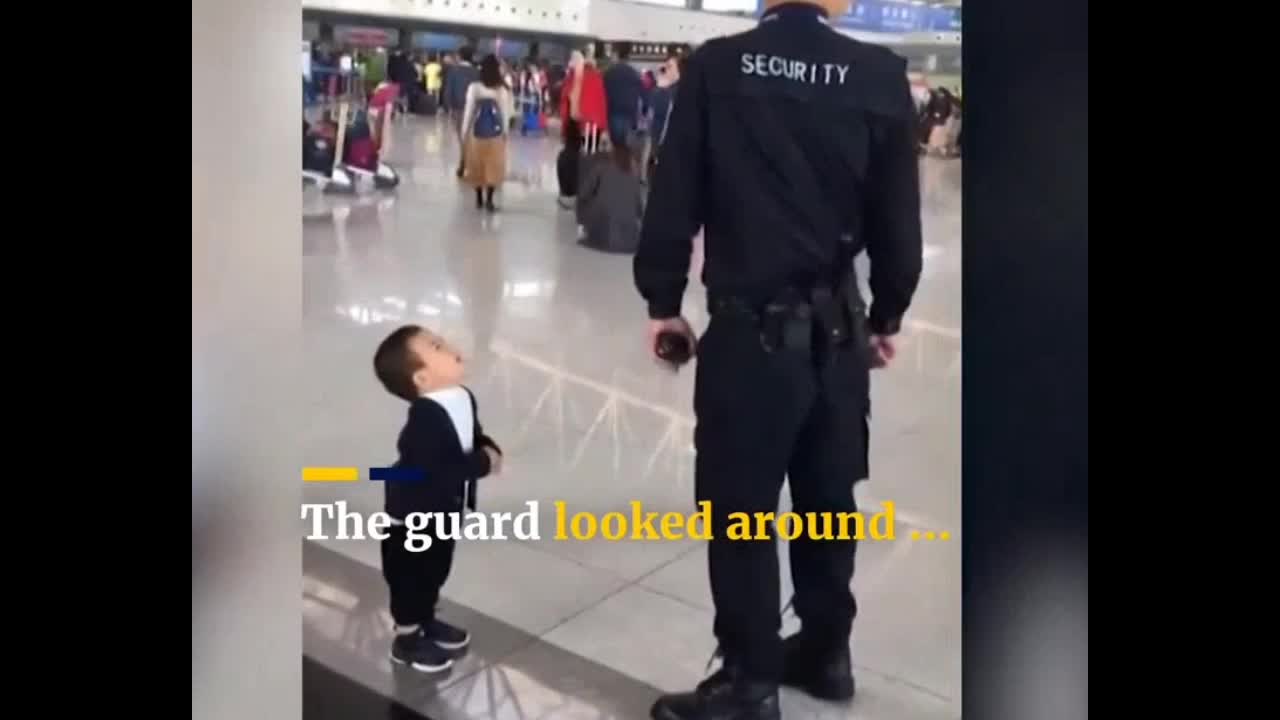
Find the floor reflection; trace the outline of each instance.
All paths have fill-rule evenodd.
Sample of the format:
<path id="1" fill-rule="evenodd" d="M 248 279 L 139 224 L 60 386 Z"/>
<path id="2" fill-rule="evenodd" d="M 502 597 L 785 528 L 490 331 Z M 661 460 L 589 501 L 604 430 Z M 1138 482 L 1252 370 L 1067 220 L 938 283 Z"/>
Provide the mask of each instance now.
<path id="1" fill-rule="evenodd" d="M 393 635 L 382 579 L 377 570 L 313 543 L 304 543 L 304 649 L 307 657 L 365 689 L 386 696 L 405 709 L 436 720 L 488 718 L 494 720 L 532 720 L 540 718 L 577 718 L 597 720 L 626 720 L 643 716 L 658 690 L 585 659 L 549 645 L 528 634 L 445 600 L 441 602 L 440 615 L 471 630 L 474 645 L 458 657 L 451 672 L 432 676 L 391 663 L 387 655 Z"/>

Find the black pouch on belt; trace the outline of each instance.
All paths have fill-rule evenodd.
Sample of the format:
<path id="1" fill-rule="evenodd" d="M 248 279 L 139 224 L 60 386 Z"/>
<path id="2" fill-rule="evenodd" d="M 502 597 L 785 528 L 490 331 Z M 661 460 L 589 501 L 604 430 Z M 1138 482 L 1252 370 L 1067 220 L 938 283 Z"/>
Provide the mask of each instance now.
<path id="1" fill-rule="evenodd" d="M 850 323 L 846 315 L 846 310 L 842 301 L 827 288 L 817 288 L 812 293 L 812 305 L 818 322 L 824 335 L 824 342 L 832 347 L 842 347 L 850 340 Z"/>
<path id="2" fill-rule="evenodd" d="M 762 343 L 767 351 L 772 352 L 779 350 L 810 352 L 811 348 L 813 314 L 806 300 L 799 292 L 790 289 L 785 291 L 764 307 L 760 315 L 761 337 Z"/>
<path id="3" fill-rule="evenodd" d="M 770 303 L 763 308 L 760 317 L 760 334 L 762 345 L 767 352 L 773 352 L 783 346 L 785 328 L 790 309 L 786 305 L 779 303 Z"/>
<path id="4" fill-rule="evenodd" d="M 805 295 L 793 288 L 785 290 L 772 301 L 766 305 L 762 314 L 762 334 L 767 349 L 771 351 L 778 349 L 808 352 L 812 349 L 811 341 L 812 312 Z"/>
<path id="5" fill-rule="evenodd" d="M 870 332 L 868 327 L 867 312 L 865 304 L 862 299 L 855 280 L 850 278 L 845 283 L 842 291 L 844 295 L 844 302 L 848 318 L 851 340 L 853 347 L 870 348 Z"/>
<path id="6" fill-rule="evenodd" d="M 785 320 L 783 336 L 783 346 L 788 350 L 808 353 L 813 350 L 812 335 L 814 318 L 811 307 L 807 304 L 800 303 L 791 306 Z"/>

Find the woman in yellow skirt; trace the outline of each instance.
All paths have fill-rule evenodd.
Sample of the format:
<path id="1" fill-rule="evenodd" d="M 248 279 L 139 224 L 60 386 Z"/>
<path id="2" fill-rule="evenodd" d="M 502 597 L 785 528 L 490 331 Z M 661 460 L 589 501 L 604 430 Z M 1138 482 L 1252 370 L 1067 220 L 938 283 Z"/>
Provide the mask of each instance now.
<path id="1" fill-rule="evenodd" d="M 464 179 L 475 188 L 477 208 L 495 211 L 494 194 L 497 187 L 503 183 L 506 174 L 507 142 L 510 119 L 515 116 L 513 93 L 504 82 L 497 58 L 490 53 L 480 63 L 479 80 L 471 84 L 467 91 L 462 127 L 465 134 Z"/>

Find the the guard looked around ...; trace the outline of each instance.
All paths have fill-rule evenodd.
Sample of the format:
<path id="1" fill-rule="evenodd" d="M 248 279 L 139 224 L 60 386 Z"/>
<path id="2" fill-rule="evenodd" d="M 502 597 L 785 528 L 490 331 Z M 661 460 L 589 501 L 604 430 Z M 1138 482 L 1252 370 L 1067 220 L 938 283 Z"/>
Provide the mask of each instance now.
<path id="1" fill-rule="evenodd" d="M 659 720 L 765 720 L 779 718 L 778 687 L 783 683 L 828 700 L 850 700 L 854 693 L 849 642 L 856 605 L 850 589 L 857 541 L 801 536 L 789 543 L 794 609 L 802 624 L 799 633 L 782 640 L 779 566 L 772 527 L 766 539 L 734 539 L 729 533 L 733 513 L 776 513 L 784 477 L 788 479 L 794 513 L 854 513 L 854 483 L 868 477 L 869 370 L 892 360 L 896 333 L 920 280 L 922 253 L 915 114 L 904 60 L 885 49 L 846 38 L 825 23 L 848 9 L 847 0 L 771 2 L 758 26 L 742 34 L 710 40 L 689 58 L 674 100 L 634 263 L 636 285 L 648 305 L 651 348 L 662 333 L 680 333 L 695 347 L 696 500 L 711 502 L 710 578 L 721 667 L 690 692 L 662 696 L 651 712 Z M 703 230 L 709 326 L 699 340 L 681 314 L 694 237 Z M 853 258 L 865 250 L 870 261 L 868 312 L 853 273 Z"/>

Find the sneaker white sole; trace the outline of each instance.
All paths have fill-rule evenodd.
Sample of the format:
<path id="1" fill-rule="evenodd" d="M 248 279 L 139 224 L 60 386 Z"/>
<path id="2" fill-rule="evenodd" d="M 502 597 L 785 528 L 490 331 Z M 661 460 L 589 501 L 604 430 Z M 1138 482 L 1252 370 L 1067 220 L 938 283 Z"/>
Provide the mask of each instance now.
<path id="1" fill-rule="evenodd" d="M 430 673 L 440 672 L 450 669 L 453 663 L 452 659 L 445 660 L 441 665 L 432 665 L 416 662 L 407 662 L 390 654 L 391 662 L 402 665 L 406 665 L 418 671 Z"/>
<path id="2" fill-rule="evenodd" d="M 456 650 L 464 648 L 469 645 L 470 638 L 469 637 L 459 642 L 455 642 L 451 643 L 437 640 L 433 641 L 438 646 L 443 649 L 450 650 Z"/>

